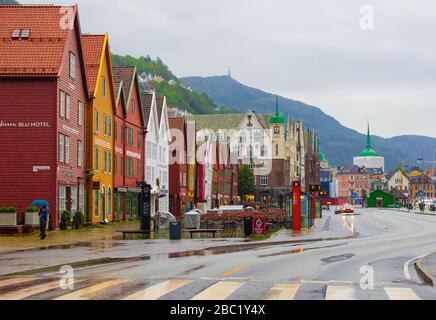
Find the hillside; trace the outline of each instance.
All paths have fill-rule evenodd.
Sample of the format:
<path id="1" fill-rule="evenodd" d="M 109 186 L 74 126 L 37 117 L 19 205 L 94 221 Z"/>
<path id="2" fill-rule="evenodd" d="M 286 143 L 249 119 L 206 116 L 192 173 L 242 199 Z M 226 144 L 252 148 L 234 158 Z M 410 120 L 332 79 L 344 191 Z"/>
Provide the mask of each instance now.
<path id="1" fill-rule="evenodd" d="M 170 70 L 163 62 L 160 58 L 152 59 L 149 56 L 137 58 L 129 56 L 121 56 L 113 54 L 112 57 L 112 61 L 115 66 L 136 66 L 139 74 L 144 72 L 151 75 L 161 77 L 162 79 L 158 81 L 150 81 L 150 83 L 156 90 L 157 95 L 162 96 L 166 96 L 168 105 L 184 109 L 193 114 L 206 114 L 229 113 L 239 112 L 236 110 L 230 110 L 216 105 L 208 95 L 204 93 L 199 93 L 186 88 L 183 84 Z M 174 80 L 173 84 L 168 83 L 170 80 Z"/>
<path id="2" fill-rule="evenodd" d="M 280 96 L 279 101 L 282 112 L 288 113 L 290 117 L 296 120 L 303 120 L 308 128 L 315 129 L 320 133 L 323 150 L 331 164 L 338 165 L 351 164 L 354 156 L 358 154 L 365 146 L 365 136 L 354 130 L 345 127 L 332 117 L 326 114 L 319 108 L 286 98 Z M 187 85 L 197 91 L 206 93 L 212 98 L 214 102 L 229 108 L 235 108 L 243 112 L 248 108 L 253 108 L 258 112 L 268 114 L 274 112 L 275 104 L 275 95 L 246 86 L 227 76 L 219 76 L 215 77 L 192 77 L 180 79 Z M 426 159 L 433 159 L 433 150 L 436 150 L 436 138 L 413 136 L 401 136 L 388 139 L 373 137 L 374 148 L 385 157 L 387 170 L 402 166 L 404 161 L 404 165 L 417 165 L 417 159 L 421 157 L 423 150 Z"/>

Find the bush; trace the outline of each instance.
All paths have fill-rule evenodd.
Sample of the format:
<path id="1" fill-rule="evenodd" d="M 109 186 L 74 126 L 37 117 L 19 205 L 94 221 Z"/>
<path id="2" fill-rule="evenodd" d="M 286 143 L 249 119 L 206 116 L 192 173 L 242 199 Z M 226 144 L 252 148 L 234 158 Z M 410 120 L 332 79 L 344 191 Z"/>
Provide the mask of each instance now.
<path id="1" fill-rule="evenodd" d="M 72 216 L 70 211 L 64 211 L 61 216 L 60 226 L 61 230 L 67 230 L 68 227 L 71 226 L 72 220 Z"/>
<path id="2" fill-rule="evenodd" d="M 39 207 L 34 206 L 30 206 L 26 208 L 25 211 L 27 213 L 34 213 L 39 212 Z"/>
<path id="3" fill-rule="evenodd" d="M 73 220 L 73 226 L 75 229 L 79 229 L 81 226 L 84 220 L 84 214 L 80 211 L 76 211 Z"/>
<path id="4" fill-rule="evenodd" d="M 0 208 L 0 213 L 16 213 L 16 209 L 11 207 L 4 207 Z"/>

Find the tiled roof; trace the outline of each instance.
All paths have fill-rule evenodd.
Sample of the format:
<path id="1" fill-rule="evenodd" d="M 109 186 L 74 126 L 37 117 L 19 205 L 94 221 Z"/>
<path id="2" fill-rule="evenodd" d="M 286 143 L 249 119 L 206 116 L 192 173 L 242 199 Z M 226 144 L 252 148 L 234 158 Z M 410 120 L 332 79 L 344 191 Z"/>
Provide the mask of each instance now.
<path id="1" fill-rule="evenodd" d="M 183 117 L 178 117 L 174 118 L 169 118 L 169 125 L 170 129 L 177 129 L 181 131 L 183 131 L 184 130 L 185 120 Z"/>
<path id="2" fill-rule="evenodd" d="M 367 173 L 367 171 L 355 165 L 348 165 L 344 167 L 337 173 L 340 175 L 357 174 L 363 174 Z"/>
<path id="3" fill-rule="evenodd" d="M 131 87 L 133 83 L 133 77 L 135 73 L 135 67 L 127 66 L 114 66 L 113 69 L 113 73 L 115 85 L 115 92 L 119 93 L 118 92 L 120 83 L 123 82 L 123 86 L 125 94 L 128 95 L 131 89 Z"/>
<path id="4" fill-rule="evenodd" d="M 195 121 L 197 130 L 208 129 L 217 132 L 221 129 L 237 129 L 241 122 L 244 118 L 245 114 L 224 114 L 222 115 L 195 115 L 187 116 L 187 121 Z"/>
<path id="5" fill-rule="evenodd" d="M 101 57 L 103 50 L 105 35 L 83 35 L 82 38 L 84 57 L 88 82 L 88 89 L 91 97 L 94 95 L 94 91 L 96 86 L 98 73 L 100 65 Z"/>
<path id="6" fill-rule="evenodd" d="M 158 122 L 159 128 L 161 124 L 161 120 L 163 109 L 164 98 L 162 97 L 157 97 L 156 100 L 157 106 Z"/>
<path id="7" fill-rule="evenodd" d="M 144 119 L 145 125 L 147 125 L 150 117 L 150 114 L 152 106 L 153 98 L 153 94 L 146 93 L 142 93 L 141 96 L 141 101 L 143 109 L 144 115 Z"/>
<path id="8" fill-rule="evenodd" d="M 62 27 L 60 22 L 65 15 L 65 11 L 61 11 L 62 6 L 15 6 L 11 5 L 7 6 L 1 5 L 0 10 L 0 75 L 57 75 L 59 72 L 66 45 L 70 30 Z M 16 29 L 30 29 L 30 34 L 28 39 L 12 39 L 12 32 Z M 70 6 L 70 8 L 76 12 L 76 7 Z"/>

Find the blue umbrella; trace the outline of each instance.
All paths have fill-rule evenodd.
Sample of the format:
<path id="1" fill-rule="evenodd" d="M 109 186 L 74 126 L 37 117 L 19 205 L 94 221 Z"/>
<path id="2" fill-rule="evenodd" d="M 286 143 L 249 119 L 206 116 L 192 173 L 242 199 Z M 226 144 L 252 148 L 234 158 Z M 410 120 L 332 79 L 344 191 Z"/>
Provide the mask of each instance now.
<path id="1" fill-rule="evenodd" d="M 32 205 L 34 206 L 43 207 L 47 207 L 48 209 L 48 202 L 44 200 L 37 200 L 33 202 Z"/>

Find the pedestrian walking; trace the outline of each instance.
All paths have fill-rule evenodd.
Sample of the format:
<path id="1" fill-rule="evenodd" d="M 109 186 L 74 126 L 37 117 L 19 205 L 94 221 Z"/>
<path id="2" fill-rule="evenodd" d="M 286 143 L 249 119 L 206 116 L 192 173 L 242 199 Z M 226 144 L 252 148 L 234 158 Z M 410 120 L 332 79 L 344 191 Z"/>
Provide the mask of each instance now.
<path id="1" fill-rule="evenodd" d="M 44 240 L 46 237 L 46 232 L 48 216 L 48 210 L 47 206 L 41 206 L 39 211 L 40 227 L 40 236 L 41 240 Z"/>

